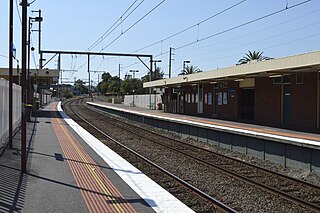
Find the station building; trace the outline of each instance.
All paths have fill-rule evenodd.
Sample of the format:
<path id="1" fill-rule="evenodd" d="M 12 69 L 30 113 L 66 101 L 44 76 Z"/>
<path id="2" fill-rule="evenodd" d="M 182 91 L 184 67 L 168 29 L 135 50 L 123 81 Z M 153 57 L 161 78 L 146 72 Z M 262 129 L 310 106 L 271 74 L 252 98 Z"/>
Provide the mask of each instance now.
<path id="1" fill-rule="evenodd" d="M 31 105 L 36 106 L 35 102 L 34 104 L 35 99 L 39 100 L 41 107 L 43 103 L 45 103 L 48 98 L 48 91 L 52 86 L 53 85 L 57 84 L 59 79 L 59 70 L 55 69 L 30 69 L 29 74 L 27 78 L 29 78 L 29 83 L 28 87 L 30 88 L 29 93 L 27 98 L 28 104 L 33 104 Z M 15 69 L 15 67 L 12 71 L 13 79 L 13 83 L 20 85 L 21 81 L 20 79 L 22 74 L 20 69 Z M 9 81 L 9 69 L 7 68 L 0 68 L 0 78 L 7 79 L 5 80 Z M 36 95 L 37 97 L 34 96 Z"/>
<path id="2" fill-rule="evenodd" d="M 320 96 L 320 51 L 316 51 L 308 53 L 263 61 L 253 61 L 247 64 L 240 65 L 187 75 L 144 83 L 144 88 L 165 88 L 162 98 L 165 112 L 207 117 L 250 123 L 307 131 L 320 132 L 320 126 L 319 116 L 320 112 L 319 102 Z"/>

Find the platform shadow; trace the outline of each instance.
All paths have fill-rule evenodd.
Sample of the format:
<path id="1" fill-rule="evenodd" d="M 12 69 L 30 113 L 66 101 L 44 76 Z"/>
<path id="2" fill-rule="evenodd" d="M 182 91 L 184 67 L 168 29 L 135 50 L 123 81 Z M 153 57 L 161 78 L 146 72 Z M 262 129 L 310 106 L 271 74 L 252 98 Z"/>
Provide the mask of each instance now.
<path id="1" fill-rule="evenodd" d="M 54 158 L 58 161 L 62 161 L 67 160 L 65 161 L 70 161 L 83 164 L 94 166 L 96 166 L 102 169 L 105 169 L 119 171 L 128 173 L 137 174 L 142 174 L 142 172 L 134 172 L 129 170 L 125 170 L 115 169 L 108 166 L 103 166 L 99 164 L 95 164 L 81 161 L 76 160 L 67 158 L 63 156 L 63 155 L 59 153 L 55 153 L 51 155 L 51 154 L 37 152 L 35 151 L 30 151 L 30 154 L 34 154 L 48 157 L 53 158 Z"/>
<path id="2" fill-rule="evenodd" d="M 62 118 L 59 113 L 56 112 L 58 111 L 44 110 L 42 111 L 40 110 L 33 113 L 34 118 L 35 117 L 42 118 Z"/>
<path id="3" fill-rule="evenodd" d="M 22 212 L 22 209 L 24 205 L 28 176 L 20 171 L 8 168 L 0 164 L 0 212 Z"/>

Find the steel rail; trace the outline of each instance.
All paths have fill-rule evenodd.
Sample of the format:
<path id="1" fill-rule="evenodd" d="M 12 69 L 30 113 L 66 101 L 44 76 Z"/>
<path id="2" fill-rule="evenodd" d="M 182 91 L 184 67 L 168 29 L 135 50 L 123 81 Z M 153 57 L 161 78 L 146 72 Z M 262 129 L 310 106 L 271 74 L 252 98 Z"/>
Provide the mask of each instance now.
<path id="1" fill-rule="evenodd" d="M 320 212 L 320 207 L 304 200 L 279 190 L 271 187 L 267 185 L 250 179 L 244 176 L 228 170 L 219 166 L 209 163 L 202 159 L 191 155 L 172 147 L 165 145 L 154 140 L 148 138 L 139 133 L 139 131 L 133 131 L 126 129 L 122 126 L 114 124 L 119 128 L 123 129 L 143 138 L 175 151 L 208 166 L 214 167 L 214 168 L 218 169 L 226 174 L 231 176 L 239 180 L 242 180 L 252 185 L 257 186 L 261 189 L 268 191 L 273 194 L 278 195 L 292 202 L 297 203 L 303 206 L 316 211 Z M 302 184 L 308 185 L 308 186 L 319 190 L 320 187 L 288 176 L 269 170 L 235 159 L 214 152 L 192 145 L 162 135 L 155 132 L 159 136 L 164 137 L 168 139 L 176 141 L 180 143 L 206 151 L 210 153 L 215 154 L 221 157 L 225 157 L 236 162 L 243 163 L 256 169 L 262 170 L 271 174 L 277 175 L 290 180 L 295 181 Z M 133 126 L 133 125 L 118 120 L 113 118 L 110 118 L 124 124 Z M 151 132 L 145 129 L 138 127 L 144 131 Z M 137 126 L 133 127 L 137 128 Z"/>
<path id="2" fill-rule="evenodd" d="M 197 194 L 203 198 L 211 202 L 217 207 L 221 210 L 225 212 L 229 212 L 236 213 L 237 211 L 227 206 L 218 200 L 214 198 L 202 191 L 188 183 L 180 178 L 161 167 L 143 156 L 126 146 L 122 144 L 92 124 L 72 109 L 72 107 L 69 107 L 74 114 L 80 118 L 80 119 L 93 128 L 107 138 L 119 146 L 123 148 L 156 168 L 164 173 L 168 176 L 175 180 L 188 189 Z"/>
<path id="3" fill-rule="evenodd" d="M 204 151 L 227 159 L 233 161 L 252 167 L 256 169 L 261 170 L 272 175 L 276 175 L 286 179 L 300 183 L 312 188 L 314 188 L 320 191 L 320 186 L 312 184 L 303 180 L 302 180 L 279 173 L 276 172 L 247 162 L 218 153 L 198 146 L 181 141 L 156 132 L 152 131 L 152 134 L 154 134 L 160 137 L 162 137 L 184 145 L 189 146 L 193 148 L 199 149 L 200 151 Z M 141 130 L 149 132 L 145 129 L 139 126 L 136 126 L 111 117 L 108 118 L 110 118 L 117 121 L 125 124 L 128 125 L 134 126 L 134 128 L 137 128 Z M 95 112 L 102 114 L 107 112 L 97 108 L 96 108 L 85 105 L 83 105 L 85 108 L 93 110 L 91 109 L 99 110 Z"/>

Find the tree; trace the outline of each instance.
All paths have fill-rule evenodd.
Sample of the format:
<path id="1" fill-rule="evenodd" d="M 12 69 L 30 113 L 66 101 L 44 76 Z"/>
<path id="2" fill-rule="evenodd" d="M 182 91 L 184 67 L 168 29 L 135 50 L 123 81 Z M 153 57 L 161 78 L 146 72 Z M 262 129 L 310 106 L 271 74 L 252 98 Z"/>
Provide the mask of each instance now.
<path id="1" fill-rule="evenodd" d="M 152 78 L 151 78 L 152 80 L 156 80 L 163 79 L 164 75 L 164 73 L 162 69 L 160 68 L 162 67 L 157 66 L 154 72 L 151 73 L 152 74 Z M 142 82 L 148 82 L 150 81 L 150 70 L 146 75 L 141 78 Z"/>
<path id="2" fill-rule="evenodd" d="M 246 64 L 253 60 L 263 61 L 264 60 L 268 60 L 272 59 L 272 58 L 264 56 L 263 57 L 263 52 L 261 51 L 252 51 L 254 52 L 248 51 L 250 52 L 246 53 L 246 56 L 245 56 L 238 61 L 238 64 Z"/>
<path id="3" fill-rule="evenodd" d="M 143 94 L 144 92 L 143 86 L 143 82 L 139 79 L 134 78 L 136 79 L 131 79 L 125 80 L 121 82 L 120 90 L 123 95 L 126 94 L 133 94 L 133 90 L 134 90 L 134 94 Z"/>
<path id="4" fill-rule="evenodd" d="M 86 83 L 81 80 L 79 78 L 75 83 L 75 89 L 78 93 L 82 94 L 86 94 L 88 93 L 88 89 L 84 84 Z"/>
<path id="5" fill-rule="evenodd" d="M 190 65 L 192 66 L 186 66 L 184 70 L 183 70 L 177 75 L 187 75 L 196 73 L 203 72 L 196 66 Z"/>
<path id="6" fill-rule="evenodd" d="M 104 94 L 107 93 L 119 93 L 120 89 L 121 79 L 117 76 L 111 76 L 110 73 L 103 73 L 102 76 L 102 80 L 98 85 L 97 87 L 100 92 Z"/>

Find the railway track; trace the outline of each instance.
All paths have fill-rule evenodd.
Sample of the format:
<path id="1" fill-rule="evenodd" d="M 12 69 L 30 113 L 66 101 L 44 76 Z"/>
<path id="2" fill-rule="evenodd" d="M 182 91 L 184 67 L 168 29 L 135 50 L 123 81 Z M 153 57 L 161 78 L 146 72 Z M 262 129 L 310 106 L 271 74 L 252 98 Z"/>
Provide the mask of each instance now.
<path id="1" fill-rule="evenodd" d="M 113 117 L 108 117 L 108 122 L 112 121 L 112 125 L 144 139 L 157 144 L 185 156 L 202 164 L 213 168 L 229 176 L 238 180 L 254 186 L 287 200 L 298 204 L 312 211 L 320 211 L 320 187 L 310 184 L 306 182 L 283 175 L 270 170 L 264 169 L 248 163 L 222 155 L 197 146 L 192 145 L 158 133 L 143 128 Z M 101 118 L 101 114 L 106 114 L 95 110 L 94 111 L 99 119 L 94 119 L 92 116 L 90 120 L 96 122 L 106 122 Z M 81 101 L 80 99 L 76 105 L 79 110 L 79 105 L 81 105 Z M 154 139 L 155 135 L 160 138 L 161 136 L 161 141 Z M 87 107 L 82 109 L 88 111 L 93 109 Z"/>
<path id="2" fill-rule="evenodd" d="M 218 200 L 214 198 L 197 188 L 170 172 L 143 156 L 126 146 L 119 142 L 103 131 L 98 128 L 90 122 L 85 118 L 75 111 L 72 107 L 77 106 L 78 106 L 79 102 L 81 103 L 83 99 L 79 99 L 81 100 L 75 100 L 65 106 L 69 107 L 69 111 L 70 109 L 74 115 L 75 115 L 89 126 L 102 135 L 110 141 L 111 141 L 128 152 L 129 152 L 143 161 L 155 168 L 163 174 L 178 183 L 182 186 L 187 190 L 192 192 L 195 195 L 205 200 L 211 204 L 219 210 L 216 211 L 221 212 L 237 212 L 237 211 L 224 204 Z"/>

